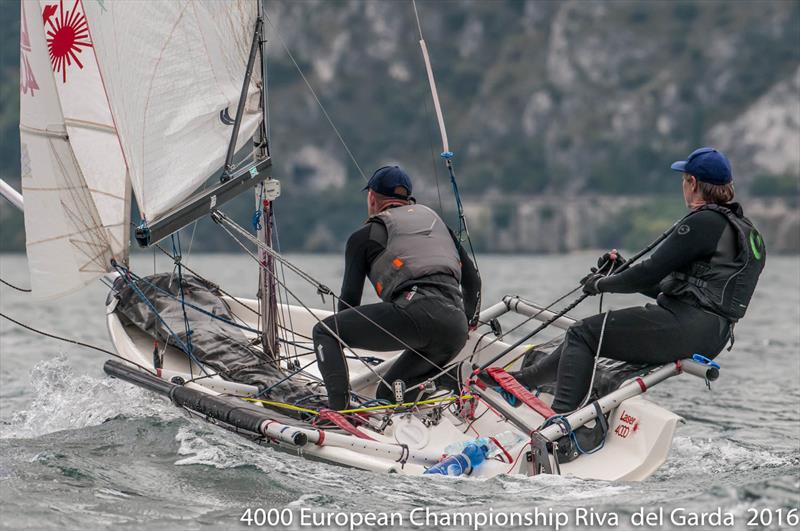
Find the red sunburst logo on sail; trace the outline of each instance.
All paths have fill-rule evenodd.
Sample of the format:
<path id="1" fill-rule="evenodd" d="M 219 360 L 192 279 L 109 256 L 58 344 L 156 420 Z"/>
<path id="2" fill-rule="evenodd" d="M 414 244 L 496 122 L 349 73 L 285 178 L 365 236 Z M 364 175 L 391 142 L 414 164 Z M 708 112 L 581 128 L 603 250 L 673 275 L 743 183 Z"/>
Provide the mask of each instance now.
<path id="1" fill-rule="evenodd" d="M 76 64 L 81 70 L 84 66 L 78 58 L 83 48 L 92 46 L 89 38 L 88 27 L 85 15 L 79 10 L 80 0 L 76 0 L 71 10 L 64 10 L 64 1 L 60 0 L 59 4 L 45 5 L 42 16 L 45 26 L 49 55 L 53 71 L 62 74 L 62 81 L 66 83 L 67 67 Z"/>

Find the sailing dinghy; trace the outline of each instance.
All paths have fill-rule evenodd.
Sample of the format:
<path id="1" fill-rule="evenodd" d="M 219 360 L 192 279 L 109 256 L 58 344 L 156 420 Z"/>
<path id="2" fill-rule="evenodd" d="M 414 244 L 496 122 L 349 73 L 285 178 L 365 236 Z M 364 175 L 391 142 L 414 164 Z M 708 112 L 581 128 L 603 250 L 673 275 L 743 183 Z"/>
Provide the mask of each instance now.
<path id="1" fill-rule="evenodd" d="M 507 297 L 480 313 L 481 325 L 454 360 L 406 402 L 401 391 L 394 405 L 373 400 L 377 385 L 403 386 L 382 379 L 399 353 L 346 349 L 353 398 L 350 410 L 332 411 L 325 408 L 325 393 L 310 340 L 312 327 L 331 312 L 307 306 L 284 281 L 287 270 L 328 297 L 336 294 L 273 249 L 271 201 L 279 200 L 280 183 L 272 178 L 267 127 L 265 14 L 258 1 L 85 2 L 81 0 L 26 0 L 21 3 L 21 93 L 20 128 L 26 243 L 34 297 L 51 298 L 69 293 L 99 279 L 111 286 L 106 308 L 108 332 L 119 359 L 105 362 L 107 374 L 163 395 L 190 414 L 261 444 L 333 463 L 375 471 L 417 475 L 434 472 L 488 477 L 500 474 L 565 474 L 584 478 L 640 480 L 652 474 L 666 459 L 680 417 L 641 397 L 647 389 L 677 374 L 692 374 L 710 382 L 718 376 L 718 366 L 692 359 L 659 367 L 632 367 L 599 360 L 593 396 L 583 408 L 563 417 L 550 410 L 548 389 L 528 391 L 507 373 L 533 351 L 520 341 L 507 343 L 499 320 L 512 313 L 565 330 L 573 322 L 568 316 L 518 297 Z M 257 299 L 237 298 L 190 270 L 181 261 L 180 229 L 208 215 L 260 264 Z M 142 247 L 157 247 L 174 259 L 174 271 L 141 278 L 128 266 L 131 192 L 136 198 L 142 215 L 134 236 Z M 245 229 L 219 209 L 234 196 L 255 190 L 256 214 L 253 230 Z M 587 425 L 602 436 L 591 448 L 582 447 L 576 434 Z M 213 187 L 198 190 L 215 173 L 221 176 Z M 436 98 L 427 50 L 421 39 L 429 77 Z M 446 149 L 441 109 L 434 99 Z M 252 157 L 236 156 L 251 145 Z"/>

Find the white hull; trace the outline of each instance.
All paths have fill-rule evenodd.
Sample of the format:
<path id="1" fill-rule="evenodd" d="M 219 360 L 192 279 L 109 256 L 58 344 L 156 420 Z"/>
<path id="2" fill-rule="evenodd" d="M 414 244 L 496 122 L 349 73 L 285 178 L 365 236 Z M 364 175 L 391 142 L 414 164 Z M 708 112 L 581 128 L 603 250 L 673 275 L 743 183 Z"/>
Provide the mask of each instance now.
<path id="1" fill-rule="evenodd" d="M 381 433 L 374 432 L 366 425 L 358 428 L 379 443 L 379 449 L 358 447 L 361 440 L 353 436 L 329 432 L 324 445 L 307 444 L 298 449 L 278 440 L 271 441 L 302 454 L 334 463 L 373 471 L 420 475 L 452 442 L 493 435 L 510 430 L 518 430 L 509 422 L 491 411 L 484 414 L 486 407 L 481 401 L 477 407 L 474 421 L 470 423 L 446 410 L 438 424 L 428 427 L 415 415 L 408 413 L 398 417 Z M 609 431 L 604 447 L 596 453 L 582 455 L 574 461 L 560 465 L 560 473 L 581 478 L 609 480 L 642 480 L 651 475 L 667 458 L 676 425 L 680 417 L 640 397 L 632 397 L 610 412 Z M 111 305 L 108 309 L 107 324 L 112 341 L 118 353 L 127 360 L 146 367 L 153 367 L 153 339 L 133 326 L 124 326 Z M 525 456 L 530 447 L 525 441 L 507 450 L 513 459 L 488 460 L 474 469 L 472 476 L 487 477 L 507 473 L 530 474 L 530 465 Z M 199 366 L 191 366 L 185 353 L 167 346 L 159 376 L 167 381 L 180 376 L 184 381 L 201 374 Z M 242 395 L 255 394 L 258 390 L 253 386 L 227 381 L 217 375 L 186 384 L 191 388 L 213 395 L 230 394 Z M 358 360 L 348 359 L 353 388 L 363 394 L 374 397 L 375 377 Z M 290 313 L 295 332 L 309 338 L 316 320 L 301 307 L 287 306 L 280 310 Z M 533 430 L 542 424 L 544 418 L 524 405 L 510 411 Z M 227 298 L 235 317 L 251 328 L 259 328 L 256 314 Z M 410 450 L 428 458 L 407 461 L 402 467 L 393 453 L 400 442 L 407 444 Z M 498 341 L 479 352 L 472 362 L 480 364 L 507 347 L 505 343 Z M 481 335 L 472 332 L 458 359 L 469 357 Z M 358 351 L 358 354 L 389 360 L 398 352 Z M 331 313 L 322 310 L 313 310 L 320 319 Z M 242 300 L 254 310 L 257 306 L 256 300 Z M 315 364 L 307 371 L 318 376 Z M 520 355 L 525 346 L 519 346 Z M 388 362 L 377 367 L 390 366 Z"/>

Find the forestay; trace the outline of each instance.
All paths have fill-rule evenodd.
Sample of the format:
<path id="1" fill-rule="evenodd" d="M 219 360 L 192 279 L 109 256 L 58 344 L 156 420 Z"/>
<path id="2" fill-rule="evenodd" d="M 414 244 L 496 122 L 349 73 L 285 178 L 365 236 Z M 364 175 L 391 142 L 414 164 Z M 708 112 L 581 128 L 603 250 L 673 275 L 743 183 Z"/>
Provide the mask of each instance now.
<path id="1" fill-rule="evenodd" d="M 125 165 L 99 74 L 80 1 L 27 1 L 21 2 L 20 53 L 20 128 L 22 188 L 24 196 L 26 243 L 33 294 L 39 298 L 56 297 L 79 289 L 107 271 L 112 258 L 125 260 L 128 239 L 127 220 L 129 216 Z"/>
<path id="2" fill-rule="evenodd" d="M 84 2 L 91 36 L 117 129 L 130 173 L 133 189 L 144 219 L 154 219 L 187 197 L 223 165 L 231 133 L 228 117 L 235 117 L 257 15 L 256 0 L 239 0 L 220 2 L 200 2 L 185 0 L 162 0 L 158 2 Z M 237 150 L 252 136 L 261 119 L 258 106 L 260 78 L 254 71 L 237 144 Z"/>

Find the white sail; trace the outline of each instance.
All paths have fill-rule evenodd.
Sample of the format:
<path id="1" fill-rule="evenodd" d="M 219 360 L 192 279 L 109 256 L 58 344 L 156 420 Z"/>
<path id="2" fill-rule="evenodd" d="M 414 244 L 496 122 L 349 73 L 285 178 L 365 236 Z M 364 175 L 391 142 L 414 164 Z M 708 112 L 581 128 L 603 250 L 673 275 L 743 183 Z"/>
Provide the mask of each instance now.
<path id="1" fill-rule="evenodd" d="M 154 219 L 188 196 L 223 165 L 232 127 L 223 123 L 220 112 L 227 109 L 229 116 L 235 117 L 257 16 L 257 0 L 204 1 L 187 0 L 131 1 L 117 0 L 112 2 L 84 1 L 94 47 L 127 163 L 134 192 L 144 219 Z M 249 89 L 248 103 L 236 147 L 243 147 L 259 125 L 258 97 L 259 71 L 256 67 Z"/>
<path id="2" fill-rule="evenodd" d="M 56 297 L 79 289 L 109 270 L 111 259 L 124 260 L 127 252 L 129 200 L 126 196 L 126 169 L 104 93 L 79 0 L 21 1 L 20 74 L 20 129 L 22 186 L 24 201 L 27 252 L 33 293 L 38 298 Z"/>

